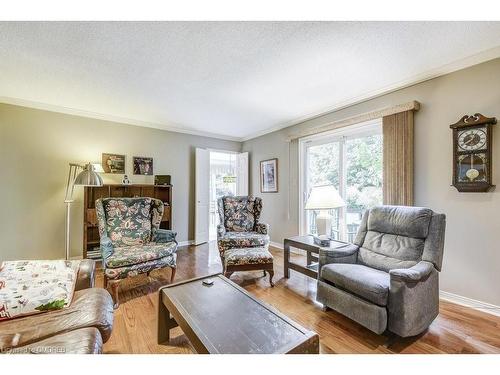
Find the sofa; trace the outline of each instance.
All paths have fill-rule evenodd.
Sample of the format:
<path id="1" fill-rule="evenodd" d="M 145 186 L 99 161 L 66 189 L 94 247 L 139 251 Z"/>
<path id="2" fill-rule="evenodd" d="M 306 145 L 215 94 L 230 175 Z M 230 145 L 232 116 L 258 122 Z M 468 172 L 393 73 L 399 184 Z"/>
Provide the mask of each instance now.
<path id="1" fill-rule="evenodd" d="M 68 308 L 22 317 L 0 322 L 0 353 L 23 354 L 96 354 L 102 352 L 103 345 L 110 337 L 113 325 L 113 302 L 111 296 L 104 288 L 94 288 L 95 278 L 95 262 L 91 260 L 82 260 L 80 264 L 72 302 Z"/>
<path id="2" fill-rule="evenodd" d="M 439 274 L 442 265 L 445 231 L 445 215 L 435 213 L 428 208 L 397 206 L 380 206 L 367 210 L 364 214 L 354 243 L 335 249 L 321 249 L 319 256 L 319 270 L 317 299 L 326 308 L 332 308 L 379 335 L 386 330 L 402 337 L 415 336 L 425 331 L 439 313 Z"/>

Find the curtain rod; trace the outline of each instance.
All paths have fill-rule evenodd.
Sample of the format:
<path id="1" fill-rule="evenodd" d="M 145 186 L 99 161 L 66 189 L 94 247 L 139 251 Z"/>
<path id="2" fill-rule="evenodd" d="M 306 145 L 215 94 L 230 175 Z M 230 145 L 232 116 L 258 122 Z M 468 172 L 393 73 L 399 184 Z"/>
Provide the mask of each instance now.
<path id="1" fill-rule="evenodd" d="M 339 120 L 323 125 L 303 130 L 289 136 L 287 137 L 288 141 L 329 131 L 351 125 L 391 115 L 398 113 L 412 110 L 417 112 L 420 108 L 420 103 L 417 101 L 412 101 L 405 103 L 365 113 L 351 117 Z"/>

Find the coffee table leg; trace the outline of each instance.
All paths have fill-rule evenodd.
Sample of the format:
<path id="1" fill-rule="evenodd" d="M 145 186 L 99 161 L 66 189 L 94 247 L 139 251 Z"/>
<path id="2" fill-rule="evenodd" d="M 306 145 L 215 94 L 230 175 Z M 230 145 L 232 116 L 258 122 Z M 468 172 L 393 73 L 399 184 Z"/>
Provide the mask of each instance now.
<path id="1" fill-rule="evenodd" d="M 158 318 L 158 335 L 157 340 L 158 344 L 167 343 L 170 341 L 170 329 L 174 328 L 178 326 L 177 322 L 172 318 L 170 312 L 166 307 L 161 300 L 161 291 L 159 292 L 160 296 Z"/>
<path id="2" fill-rule="evenodd" d="M 290 276 L 289 268 L 290 252 L 290 246 L 286 241 L 284 244 L 284 276 L 285 278 L 289 278 Z"/>

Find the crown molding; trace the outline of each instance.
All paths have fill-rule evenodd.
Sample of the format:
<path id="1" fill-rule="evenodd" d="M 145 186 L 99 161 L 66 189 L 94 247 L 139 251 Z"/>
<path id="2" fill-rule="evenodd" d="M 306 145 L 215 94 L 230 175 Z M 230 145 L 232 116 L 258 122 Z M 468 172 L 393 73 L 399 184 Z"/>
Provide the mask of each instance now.
<path id="1" fill-rule="evenodd" d="M 305 122 L 367 101 L 429 80 L 483 63 L 500 57 L 500 46 L 498 46 L 442 66 L 438 68 L 427 71 L 396 83 L 377 90 L 365 93 L 316 112 L 288 121 L 282 123 L 264 130 L 249 134 L 241 139 L 243 142 L 289 127 L 301 124 Z"/>
<path id="2" fill-rule="evenodd" d="M 239 142 L 244 142 L 289 127 L 300 124 L 305 122 L 367 101 L 411 86 L 420 83 L 500 57 L 500 46 L 493 48 L 456 61 L 414 76 L 410 78 L 385 87 L 384 88 L 365 93 L 320 110 L 294 119 L 290 121 L 286 121 L 263 130 L 240 137 L 228 136 L 223 134 L 201 131 L 193 129 L 185 128 L 177 124 L 163 124 L 98 113 L 81 109 L 66 107 L 23 99 L 4 96 L 0 96 L 0 103 L 15 105 L 77 116 L 90 118 L 136 126 L 152 128 L 167 131 L 192 135 Z"/>
<path id="3" fill-rule="evenodd" d="M 80 109 L 61 106 L 17 98 L 4 96 L 0 96 L 0 103 L 25 107 L 64 114 L 95 119 L 123 124 L 128 125 L 151 128 L 165 131 L 192 135 L 219 139 L 240 142 L 242 142 L 242 138 L 229 136 L 216 133 L 200 131 L 193 129 L 187 129 L 178 125 L 166 124 L 162 124 L 127 118 L 106 114 L 99 113 Z"/>

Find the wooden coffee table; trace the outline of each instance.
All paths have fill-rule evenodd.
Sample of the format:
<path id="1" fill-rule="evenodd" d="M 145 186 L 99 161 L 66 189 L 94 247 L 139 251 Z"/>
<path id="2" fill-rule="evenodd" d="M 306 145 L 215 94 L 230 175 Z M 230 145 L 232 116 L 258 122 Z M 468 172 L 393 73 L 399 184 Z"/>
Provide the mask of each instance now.
<path id="1" fill-rule="evenodd" d="M 170 339 L 170 329 L 180 326 L 197 353 L 242 354 L 319 353 L 319 338 L 317 334 L 302 327 L 273 308 L 253 297 L 246 291 L 225 277 L 220 274 L 193 279 L 163 287 L 159 291 L 158 336 L 159 345 Z M 211 278 L 215 283 L 211 286 L 206 286 L 201 283 L 205 278 Z"/>

